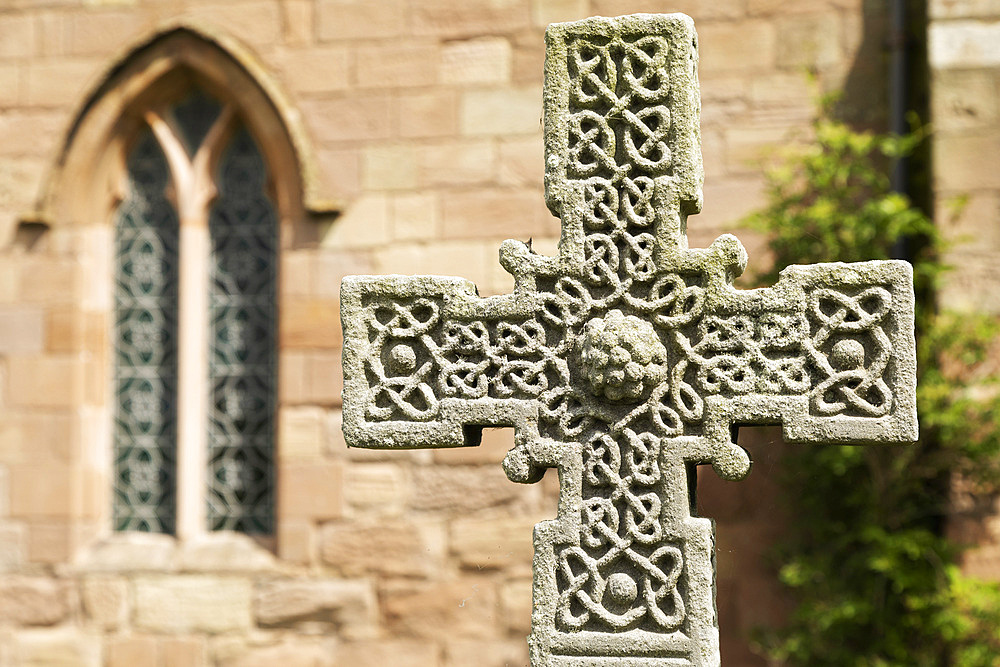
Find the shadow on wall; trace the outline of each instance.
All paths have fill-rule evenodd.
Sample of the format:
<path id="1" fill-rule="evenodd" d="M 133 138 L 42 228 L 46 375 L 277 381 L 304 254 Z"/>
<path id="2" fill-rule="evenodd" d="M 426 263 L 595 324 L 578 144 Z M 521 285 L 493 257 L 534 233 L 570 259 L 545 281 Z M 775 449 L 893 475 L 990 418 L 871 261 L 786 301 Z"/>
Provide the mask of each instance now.
<path id="1" fill-rule="evenodd" d="M 890 30 L 891 25 L 888 9 L 891 0 L 863 0 L 862 6 L 860 42 L 858 46 L 856 56 L 845 77 L 840 92 L 841 96 L 834 110 L 837 118 L 857 127 L 883 132 L 888 128 L 889 108 L 889 65 L 891 41 Z M 923 5 L 922 0 L 914 2 L 906 0 L 910 6 Z"/>

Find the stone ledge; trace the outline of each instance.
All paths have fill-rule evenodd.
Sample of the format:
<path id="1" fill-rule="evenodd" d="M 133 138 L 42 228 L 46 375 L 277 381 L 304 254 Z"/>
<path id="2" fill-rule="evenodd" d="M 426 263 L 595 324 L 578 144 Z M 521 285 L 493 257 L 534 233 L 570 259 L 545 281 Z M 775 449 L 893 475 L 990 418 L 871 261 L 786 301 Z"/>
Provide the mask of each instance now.
<path id="1" fill-rule="evenodd" d="M 1000 23 L 968 20 L 931 23 L 928 33 L 928 55 L 932 69 L 938 69 L 981 67 L 992 67 L 1000 65 Z"/>
<path id="2" fill-rule="evenodd" d="M 249 537 L 238 533 L 228 532 L 207 533 L 188 540 L 179 540 L 171 535 L 131 532 L 111 534 L 84 550 L 73 565 L 73 571 L 81 573 L 153 572 L 262 572 L 275 570 L 277 566 L 274 555 Z"/>
<path id="3" fill-rule="evenodd" d="M 74 569 L 79 572 L 136 572 L 151 571 L 160 572 L 173 570 L 173 562 L 177 544 L 177 540 L 173 536 L 161 534 L 130 532 L 123 532 L 110 535 L 93 544 L 79 555 L 74 564 Z"/>
<path id="4" fill-rule="evenodd" d="M 179 570 L 189 572 L 252 572 L 271 571 L 276 568 L 275 558 L 273 554 L 259 545 L 251 538 L 243 534 L 231 532 L 212 532 L 184 541 L 178 541 L 174 563 Z"/>

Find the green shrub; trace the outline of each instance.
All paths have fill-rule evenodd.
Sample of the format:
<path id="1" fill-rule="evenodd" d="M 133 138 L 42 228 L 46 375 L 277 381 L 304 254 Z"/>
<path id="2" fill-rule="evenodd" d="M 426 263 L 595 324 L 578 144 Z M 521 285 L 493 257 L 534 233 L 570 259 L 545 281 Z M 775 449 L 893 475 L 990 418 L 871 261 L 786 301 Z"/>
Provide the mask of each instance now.
<path id="1" fill-rule="evenodd" d="M 936 285 L 945 268 L 939 258 L 942 243 L 934 224 L 902 194 L 892 192 L 887 174 L 893 160 L 909 154 L 923 138 L 921 131 L 901 137 L 859 132 L 824 115 L 814 122 L 815 143 L 788 157 L 768 175 L 768 205 L 746 221 L 768 235 L 776 270 L 792 263 L 889 259 L 899 239 L 906 239 L 914 269 L 917 298 L 919 442 L 909 447 L 800 447 L 784 460 L 784 482 L 794 518 L 787 541 L 779 548 L 780 577 L 797 602 L 786 627 L 759 635 L 760 647 L 771 657 L 790 665 L 881 666 L 995 665 L 1000 655 L 1000 588 L 961 576 L 956 564 L 960 548 L 943 535 L 955 479 L 979 494 L 995 494 L 1000 487 L 1000 327 L 995 319 L 978 315 L 938 313 L 933 299 Z M 777 270 L 760 277 L 771 282 Z"/>

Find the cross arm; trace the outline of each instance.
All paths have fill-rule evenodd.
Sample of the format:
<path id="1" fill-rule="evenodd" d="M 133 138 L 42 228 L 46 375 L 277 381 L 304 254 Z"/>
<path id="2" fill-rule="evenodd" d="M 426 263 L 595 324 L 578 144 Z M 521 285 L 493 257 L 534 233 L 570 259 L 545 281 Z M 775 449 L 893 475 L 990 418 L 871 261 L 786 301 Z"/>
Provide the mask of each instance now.
<path id="1" fill-rule="evenodd" d="M 480 299 L 472 282 L 451 276 L 349 276 L 342 281 L 341 306 L 344 346 L 343 432 L 349 446 L 368 448 L 440 448 L 478 445 L 482 426 L 525 426 L 536 414 L 535 399 L 551 374 L 566 366 L 545 350 L 539 338 L 544 335 L 527 322 L 534 305 L 530 295 L 514 294 Z"/>
<path id="2" fill-rule="evenodd" d="M 684 357 L 674 372 L 677 383 L 694 385 L 704 393 L 705 432 L 715 438 L 727 437 L 731 423 L 781 423 L 786 441 L 805 443 L 858 444 L 892 444 L 914 442 L 918 437 L 912 268 L 907 262 L 895 260 L 854 263 L 834 263 L 787 267 L 774 287 L 747 291 L 722 289 L 706 299 L 706 314 L 694 335 L 677 337 Z"/>

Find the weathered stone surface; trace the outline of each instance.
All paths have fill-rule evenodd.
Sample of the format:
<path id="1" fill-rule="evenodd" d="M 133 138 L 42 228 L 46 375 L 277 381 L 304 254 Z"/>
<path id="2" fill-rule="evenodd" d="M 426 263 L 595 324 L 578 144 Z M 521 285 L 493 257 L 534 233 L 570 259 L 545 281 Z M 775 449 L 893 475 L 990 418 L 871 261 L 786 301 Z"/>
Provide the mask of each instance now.
<path id="1" fill-rule="evenodd" d="M 426 638 L 440 638 L 445 627 L 449 637 L 499 637 L 504 626 L 499 614 L 498 597 L 495 585 L 490 578 L 468 576 L 456 580 L 407 583 L 395 583 L 385 587 L 380 593 L 383 605 L 383 613 L 390 636 L 399 637 L 414 636 Z"/>
<path id="2" fill-rule="evenodd" d="M 172 536 L 161 534 L 133 532 L 117 533 L 98 543 L 85 552 L 78 563 L 78 569 L 87 572 L 149 571 L 162 571 L 171 569 L 177 541 Z"/>
<path id="3" fill-rule="evenodd" d="M 438 35 L 449 37 L 460 37 L 491 32 L 511 32 L 530 26 L 530 17 L 528 3 L 521 0 L 490 0 L 486 2 L 479 0 L 426 0 L 414 5 L 410 14 L 415 34 Z"/>
<path id="4" fill-rule="evenodd" d="M 281 346 L 285 348 L 330 348 L 339 349 L 341 342 L 336 334 L 339 330 L 336 314 L 339 306 L 334 300 L 320 299 L 298 300 L 289 299 L 284 302 L 279 335 Z M 317 331 L 321 331 L 326 335 L 320 336 Z"/>
<path id="5" fill-rule="evenodd" d="M 68 598 L 69 588 L 65 582 L 43 577 L 8 576 L 0 580 L 0 622 L 34 626 L 45 626 L 54 625 L 65 619 L 69 613 L 69 602 Z"/>
<path id="6" fill-rule="evenodd" d="M 31 521 L 27 531 L 27 545 L 26 554 L 28 562 L 48 565 L 65 563 L 74 552 L 75 544 L 76 528 L 72 522 L 57 519 L 51 520 Z"/>
<path id="7" fill-rule="evenodd" d="M 532 607 L 532 581 L 526 577 L 512 580 L 505 583 L 501 588 L 500 593 L 502 616 L 511 632 L 522 634 L 530 633 L 530 622 Z"/>
<path id="8" fill-rule="evenodd" d="M 279 371 L 280 396 L 282 401 L 288 404 L 314 404 L 334 406 L 339 404 L 342 385 L 339 363 L 340 357 L 337 350 L 309 350 L 307 351 L 289 351 L 282 356 L 283 363 Z"/>
<path id="9" fill-rule="evenodd" d="M 1000 64 L 1000 25 L 994 21 L 965 21 L 945 21 L 933 22 L 928 31 L 928 55 L 931 66 L 938 69 L 988 67 L 994 67 Z"/>
<path id="10" fill-rule="evenodd" d="M 328 523 L 321 531 L 321 556 L 324 563 L 332 571 L 345 576 L 358 576 L 366 574 L 418 577 L 428 576 L 437 570 L 443 561 L 445 540 L 443 527 L 436 523 L 419 523 L 411 521 L 382 521 L 376 525 Z"/>
<path id="11" fill-rule="evenodd" d="M 422 640 L 379 639 L 359 642 L 346 642 L 339 645 L 336 654 L 335 665 L 349 665 L 353 667 L 384 667 L 390 665 L 394 667 L 437 667 L 441 665 L 439 657 L 440 652 L 432 641 Z"/>
<path id="12" fill-rule="evenodd" d="M 39 308 L 2 307 L 0 311 L 0 352 L 5 355 L 18 354 L 31 354 L 41 352 L 45 343 L 44 337 L 45 325 L 44 312 Z"/>
<path id="13" fill-rule="evenodd" d="M 408 488 L 405 472 L 401 466 L 395 463 L 376 463 L 358 464 L 351 466 L 351 473 L 344 479 L 344 500 L 358 514 L 372 516 L 395 516 L 401 514 L 408 495 Z"/>
<path id="14" fill-rule="evenodd" d="M 180 571 L 203 572 L 215 571 L 222 572 L 243 571 L 247 572 L 266 571 L 275 568 L 274 556 L 245 534 L 225 531 L 208 533 L 180 542 L 176 555 L 176 566 Z"/>
<path id="15" fill-rule="evenodd" d="M 89 667 L 98 667 L 102 664 L 100 642 L 97 637 L 66 628 L 39 630 L 22 630 L 16 633 L 13 649 L 14 659 L 12 664 L 28 666 Z"/>
<path id="16" fill-rule="evenodd" d="M 159 657 L 162 667 L 201 667 L 207 664 L 205 637 L 197 636 L 191 637 L 170 637 L 162 638 L 159 642 Z"/>
<path id="17" fill-rule="evenodd" d="M 509 81 L 511 74 L 511 46 L 507 39 L 496 37 L 487 37 L 446 43 L 441 52 L 441 79 L 443 83 L 456 84 L 477 84 L 486 83 L 497 84 Z"/>
<path id="18" fill-rule="evenodd" d="M 19 524 L 0 524 L 0 572 L 15 571 L 24 562 L 26 547 L 26 527 Z"/>
<path id="19" fill-rule="evenodd" d="M 317 9 L 319 37 L 324 40 L 370 38 L 388 38 L 396 36 L 403 32 L 407 15 L 403 0 L 386 0 L 378 6 L 362 0 L 319 0 Z"/>
<path id="20" fill-rule="evenodd" d="M 156 660 L 156 640 L 150 636 L 130 636 L 115 638 L 108 642 L 106 646 L 106 667 L 129 667 L 151 662 Z"/>
<path id="21" fill-rule="evenodd" d="M 264 584 L 256 595 L 256 617 L 259 626 L 271 628 L 296 628 L 340 637 L 358 639 L 372 636 L 377 608 L 376 596 L 371 583 L 366 581 L 309 579 L 305 580 L 280 580 Z"/>
<path id="22" fill-rule="evenodd" d="M 479 667 L 506 667 L 527 664 L 528 657 L 526 647 L 523 641 L 499 640 L 490 641 L 476 640 L 454 640 L 447 643 L 445 649 L 445 667 L 468 667 L 472 665 Z"/>
<path id="23" fill-rule="evenodd" d="M 311 520 L 282 520 L 277 527 L 278 556 L 281 560 L 292 563 L 309 564 L 316 558 L 317 548 L 316 528 Z"/>
<path id="24" fill-rule="evenodd" d="M 272 667 L 276 666 L 289 667 L 334 667 L 338 664 L 335 659 L 335 642 L 331 640 L 315 639 L 291 639 L 283 641 L 265 640 L 249 641 L 237 638 L 225 638 L 217 641 L 212 652 L 214 660 L 212 664 L 221 667 Z"/>
<path id="25" fill-rule="evenodd" d="M 776 26 L 779 37 L 777 45 L 777 61 L 779 66 L 790 68 L 808 68 L 823 69 L 836 64 L 842 58 L 839 15 L 834 11 L 827 13 L 821 13 L 802 16 L 784 16 L 778 20 Z"/>
<path id="26" fill-rule="evenodd" d="M 520 490 L 511 486 L 495 468 L 477 467 L 443 469 L 434 467 L 417 468 L 412 471 L 413 487 L 411 506 L 415 509 L 440 511 L 444 510 L 471 511 L 511 503 L 516 500 Z"/>
<path id="27" fill-rule="evenodd" d="M 405 138 L 418 138 L 450 136 L 457 132 L 458 122 L 458 95 L 456 90 L 439 88 L 429 91 L 400 92 L 396 100 L 398 111 L 395 115 L 396 129 L 399 136 Z"/>
<path id="28" fill-rule="evenodd" d="M 462 94 L 460 106 L 460 128 L 463 135 L 469 136 L 527 134 L 532 134 L 537 131 L 539 119 L 538 111 L 539 91 L 533 87 L 514 91 L 482 90 L 471 89 Z"/>
<path id="29" fill-rule="evenodd" d="M 136 627 L 153 632 L 173 633 L 192 632 L 219 633 L 249 630 L 251 625 L 252 589 L 250 581 L 246 578 L 201 575 L 173 576 L 148 575 L 136 577 L 133 582 L 133 623 Z"/>
<path id="30" fill-rule="evenodd" d="M 283 461 L 297 462 L 306 461 L 316 461 L 322 458 L 324 448 L 326 412 L 317 407 L 285 408 L 279 412 L 278 437 L 278 456 Z"/>
<path id="31" fill-rule="evenodd" d="M 460 564 L 464 567 L 476 570 L 486 570 L 503 568 L 513 564 L 529 562 L 532 553 L 531 532 L 536 519 L 530 516 L 522 517 L 475 517 L 455 519 L 450 526 L 450 551 L 458 557 Z"/>
<path id="32" fill-rule="evenodd" d="M 300 463 L 286 464 L 280 469 L 279 486 L 279 507 L 282 517 L 299 519 L 303 518 L 326 519 L 339 517 L 342 512 L 342 465 L 338 462 L 316 462 L 306 464 Z"/>
<path id="33" fill-rule="evenodd" d="M 81 400 L 83 389 L 83 365 L 73 358 L 66 356 L 12 356 L 8 361 L 10 370 L 8 399 L 12 405 L 34 408 L 58 408 L 73 405 Z"/>
<path id="34" fill-rule="evenodd" d="M 82 607 L 88 621 L 105 630 L 115 630 L 125 622 L 128 612 L 128 586 L 125 578 L 109 576 L 91 576 L 83 579 L 80 588 Z"/>
<path id="35" fill-rule="evenodd" d="M 785 440 L 800 443 L 904 443 L 916 439 L 912 268 L 902 261 L 788 267 L 773 288 L 737 292 L 731 282 L 746 269 L 747 253 L 735 236 L 723 235 L 705 249 L 687 248 L 687 217 L 701 210 L 703 177 L 698 128 L 697 38 L 690 18 L 677 14 L 598 18 L 548 27 L 544 114 L 546 204 L 563 224 L 558 257 L 538 255 L 526 242 L 505 241 L 499 262 L 514 278 L 514 293 L 482 299 L 468 280 L 435 276 L 357 276 L 343 279 L 341 299 L 344 342 L 343 429 L 349 446 L 391 449 L 478 446 L 483 426 L 514 426 L 515 438 L 503 466 L 512 481 L 537 482 L 545 468 L 559 468 L 559 517 L 535 526 L 531 660 L 532 666 L 602 664 L 608 659 L 635 667 L 665 664 L 719 665 L 719 638 L 714 600 L 713 531 L 711 521 L 691 515 L 688 484 L 693 464 L 710 464 L 723 479 L 739 480 L 749 472 L 750 457 L 730 439 L 732 424 L 781 423 Z M 442 611 L 445 594 L 476 602 L 485 623 L 498 606 L 494 581 L 471 577 L 456 584 L 418 584 L 384 591 L 384 612 L 399 634 L 463 633 L 463 617 Z M 504 501 L 476 468 L 414 471 L 412 506 L 419 509 L 486 508 Z M 469 135 L 529 131 L 523 98 L 513 126 L 487 114 L 487 93 L 463 106 L 463 132 Z M 733 33 L 728 47 L 762 51 L 741 63 L 745 67 L 774 62 L 773 24 L 760 25 L 771 41 Z M 451 541 L 456 552 L 463 539 L 489 546 L 494 538 L 468 530 Z M 829 44 L 807 56 L 822 65 L 834 56 Z M 444 233 L 458 236 L 462 225 L 451 229 L 445 201 Z M 482 553 L 462 562 L 483 568 Z"/>

